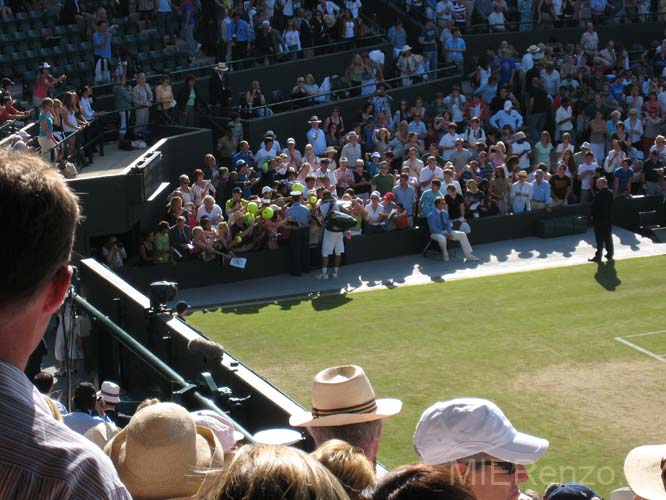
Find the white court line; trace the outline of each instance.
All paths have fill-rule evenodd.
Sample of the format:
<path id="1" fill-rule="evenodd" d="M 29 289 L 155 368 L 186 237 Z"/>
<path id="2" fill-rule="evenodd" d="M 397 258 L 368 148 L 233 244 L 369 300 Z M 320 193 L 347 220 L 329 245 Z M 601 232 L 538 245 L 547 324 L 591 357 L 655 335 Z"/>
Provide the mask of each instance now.
<path id="1" fill-rule="evenodd" d="M 621 337 L 617 337 L 614 339 L 638 351 L 662 362 L 666 362 L 665 358 L 654 353 L 646 349 L 636 345 L 628 341 Z"/>
<path id="2" fill-rule="evenodd" d="M 666 330 L 662 330 L 660 331 L 647 332 L 645 333 L 636 334 L 628 335 L 620 338 L 630 338 L 642 336 L 657 334 L 662 333 L 666 333 Z"/>

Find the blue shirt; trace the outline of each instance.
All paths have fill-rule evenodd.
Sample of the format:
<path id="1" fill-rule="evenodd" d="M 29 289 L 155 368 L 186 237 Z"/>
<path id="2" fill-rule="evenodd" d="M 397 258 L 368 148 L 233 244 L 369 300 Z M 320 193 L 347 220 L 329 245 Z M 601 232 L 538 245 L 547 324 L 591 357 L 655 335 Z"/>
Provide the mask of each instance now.
<path id="1" fill-rule="evenodd" d="M 293 221 L 294 221 L 307 226 L 309 224 L 310 212 L 307 208 L 300 203 L 294 204 L 286 210 L 287 217 L 291 217 Z"/>
<path id="2" fill-rule="evenodd" d="M 532 200 L 534 201 L 546 203 L 546 205 L 550 205 L 551 201 L 550 186 L 548 182 L 543 179 L 540 184 L 536 180 L 531 183 L 532 185 Z"/>
<path id="3" fill-rule="evenodd" d="M 450 234 L 452 231 L 452 229 L 448 213 L 446 210 L 433 209 L 430 213 L 427 218 L 428 225 L 431 234 L 443 234 L 445 233 Z"/>
<path id="4" fill-rule="evenodd" d="M 194 21 L 195 14 L 194 9 L 191 3 L 187 2 L 182 5 L 182 18 L 183 22 L 185 22 L 187 18 L 187 14 L 189 11 L 190 15 L 189 25 L 194 25 L 195 23 L 195 19 Z"/>
<path id="5" fill-rule="evenodd" d="M 407 37 L 405 29 L 403 27 L 399 32 L 394 25 L 388 31 L 387 36 L 389 40 L 393 43 L 393 47 L 400 50 L 407 44 Z"/>
<path id="6" fill-rule="evenodd" d="M 244 20 L 239 18 L 237 22 L 239 27 L 236 30 L 236 22 L 233 21 L 228 24 L 227 29 L 227 40 L 231 41 L 242 42 L 247 42 L 251 39 L 251 35 L 252 31 L 250 25 Z"/>
<path id="7" fill-rule="evenodd" d="M 416 196 L 414 187 L 408 184 L 406 189 L 402 189 L 400 185 L 396 186 L 392 191 L 395 197 L 395 201 L 403 206 L 407 212 L 409 216 L 413 216 L 413 209 Z"/>
<path id="8" fill-rule="evenodd" d="M 86 412 L 74 411 L 63 417 L 64 424 L 72 430 L 82 435 L 86 433 L 90 429 L 101 423 L 107 422 L 111 422 L 108 417 L 101 417 L 97 415 L 93 416 Z"/>
<path id="9" fill-rule="evenodd" d="M 47 134 L 42 125 L 42 121 L 46 121 L 50 134 L 54 133 L 53 132 L 53 118 L 51 114 L 47 114 L 42 111 L 39 116 L 39 137 L 47 137 Z"/>
<path id="10" fill-rule="evenodd" d="M 453 52 L 447 52 L 451 49 L 460 49 L 458 50 L 466 49 L 466 45 L 462 38 L 458 38 L 455 40 L 452 38 L 448 38 L 445 43 L 445 50 L 447 50 L 446 58 L 450 61 L 463 61 L 464 57 L 462 52 L 457 51 Z"/>
<path id="11" fill-rule="evenodd" d="M 236 153 L 232 158 L 231 170 L 236 170 L 236 162 L 241 159 L 245 161 L 250 168 L 254 166 L 254 160 L 250 153 L 249 149 L 248 152 L 246 155 L 241 152 Z"/>
<path id="12" fill-rule="evenodd" d="M 111 58 L 111 36 L 109 35 L 107 39 L 108 30 L 106 30 L 101 34 L 96 30 L 92 37 L 93 39 L 94 55 L 104 58 L 109 59 Z M 103 48 L 98 47 L 106 40 L 106 42 Z"/>
<path id="13" fill-rule="evenodd" d="M 434 203 L 435 199 L 444 196 L 442 192 L 438 190 L 436 193 L 430 189 L 424 191 L 421 196 L 420 201 L 422 208 L 422 213 L 428 218 L 430 214 L 434 209 Z"/>
<path id="14" fill-rule="evenodd" d="M 437 53 L 436 32 L 434 27 L 430 28 L 424 27 L 421 33 L 421 37 L 424 43 L 422 43 L 423 51 L 427 53 Z"/>
<path id="15" fill-rule="evenodd" d="M 416 122 L 416 120 L 412 120 L 408 125 L 408 131 L 409 133 L 413 132 L 417 133 L 417 135 L 425 134 L 427 133 L 427 129 L 425 123 L 422 121 Z"/>
<path id="16" fill-rule="evenodd" d="M 630 182 L 634 175 L 634 171 L 630 168 L 625 171 L 622 167 L 616 169 L 613 173 L 614 177 L 618 179 L 619 183 L 618 189 L 620 193 L 621 192 L 625 191 L 629 182 Z"/>

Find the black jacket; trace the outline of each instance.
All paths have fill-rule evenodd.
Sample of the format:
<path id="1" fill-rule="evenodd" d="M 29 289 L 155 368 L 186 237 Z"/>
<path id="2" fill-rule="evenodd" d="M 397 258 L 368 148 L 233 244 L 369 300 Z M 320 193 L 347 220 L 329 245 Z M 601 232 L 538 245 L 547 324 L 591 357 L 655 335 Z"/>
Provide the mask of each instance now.
<path id="1" fill-rule="evenodd" d="M 184 112 L 186 107 L 187 102 L 189 98 L 190 89 L 186 84 L 177 92 L 176 99 L 177 107 L 180 112 Z M 193 88 L 195 93 L 195 104 L 194 102 L 195 109 L 199 109 L 203 106 L 205 106 L 205 104 L 201 98 L 197 88 L 196 83 Z"/>
<path id="2" fill-rule="evenodd" d="M 594 219 L 594 224 L 597 225 L 611 224 L 612 216 L 613 194 L 609 188 L 603 188 L 596 193 L 592 202 L 591 212 Z"/>
<path id="3" fill-rule="evenodd" d="M 230 96 L 231 98 L 228 77 L 225 73 L 221 79 L 217 74 L 213 74 L 209 80 L 209 98 L 210 104 L 214 106 L 218 105 L 225 108 L 229 106 Z"/>

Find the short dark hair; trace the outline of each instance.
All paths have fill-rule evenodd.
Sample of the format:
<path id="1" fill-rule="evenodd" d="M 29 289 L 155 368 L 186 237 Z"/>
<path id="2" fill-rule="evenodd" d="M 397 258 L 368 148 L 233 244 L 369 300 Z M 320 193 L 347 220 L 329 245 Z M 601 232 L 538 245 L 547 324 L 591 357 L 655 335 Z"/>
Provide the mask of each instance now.
<path id="1" fill-rule="evenodd" d="M 5 223 L 5 234 L 11 235 L 11 240 L 0 246 L 0 274 L 2 278 L 0 289 L 0 309 L 21 303 L 29 299 L 46 283 L 53 279 L 59 270 L 69 262 L 75 236 L 75 229 L 79 219 L 78 197 L 70 190 L 62 176 L 39 157 L 31 154 L 10 156 L 6 150 L 0 153 L 0 198 L 2 202 L 1 216 Z"/>
<path id="2" fill-rule="evenodd" d="M 90 382 L 80 382 L 77 386 L 74 393 L 73 404 L 75 410 L 90 410 L 94 409 L 97 396 L 97 392 L 94 387 Z"/>
<path id="3" fill-rule="evenodd" d="M 52 387 L 54 383 L 54 379 L 53 375 L 46 371 L 42 371 L 36 375 L 33 379 L 33 383 L 41 394 L 48 394 Z"/>

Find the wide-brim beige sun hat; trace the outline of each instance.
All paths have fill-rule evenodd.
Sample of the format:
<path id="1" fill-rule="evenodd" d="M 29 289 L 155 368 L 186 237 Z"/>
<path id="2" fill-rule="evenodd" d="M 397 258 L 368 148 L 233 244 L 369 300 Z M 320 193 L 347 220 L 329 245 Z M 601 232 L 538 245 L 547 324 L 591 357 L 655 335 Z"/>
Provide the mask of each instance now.
<path id="1" fill-rule="evenodd" d="M 355 365 L 345 365 L 325 369 L 315 376 L 312 385 L 312 411 L 290 416 L 290 425 L 297 427 L 336 426 L 375 421 L 393 416 L 400 412 L 402 407 L 402 401 L 390 398 L 377 399 L 371 384 L 363 369 Z"/>
<path id="2" fill-rule="evenodd" d="M 220 444 L 211 429 L 196 425 L 194 420 L 185 408 L 173 403 L 158 403 L 142 410 L 133 416 L 129 424 L 106 445 L 105 452 L 109 455 L 117 470 L 121 480 L 135 500 L 165 498 L 173 499 L 198 498 L 205 494 L 213 486 L 224 463 L 224 455 Z"/>

